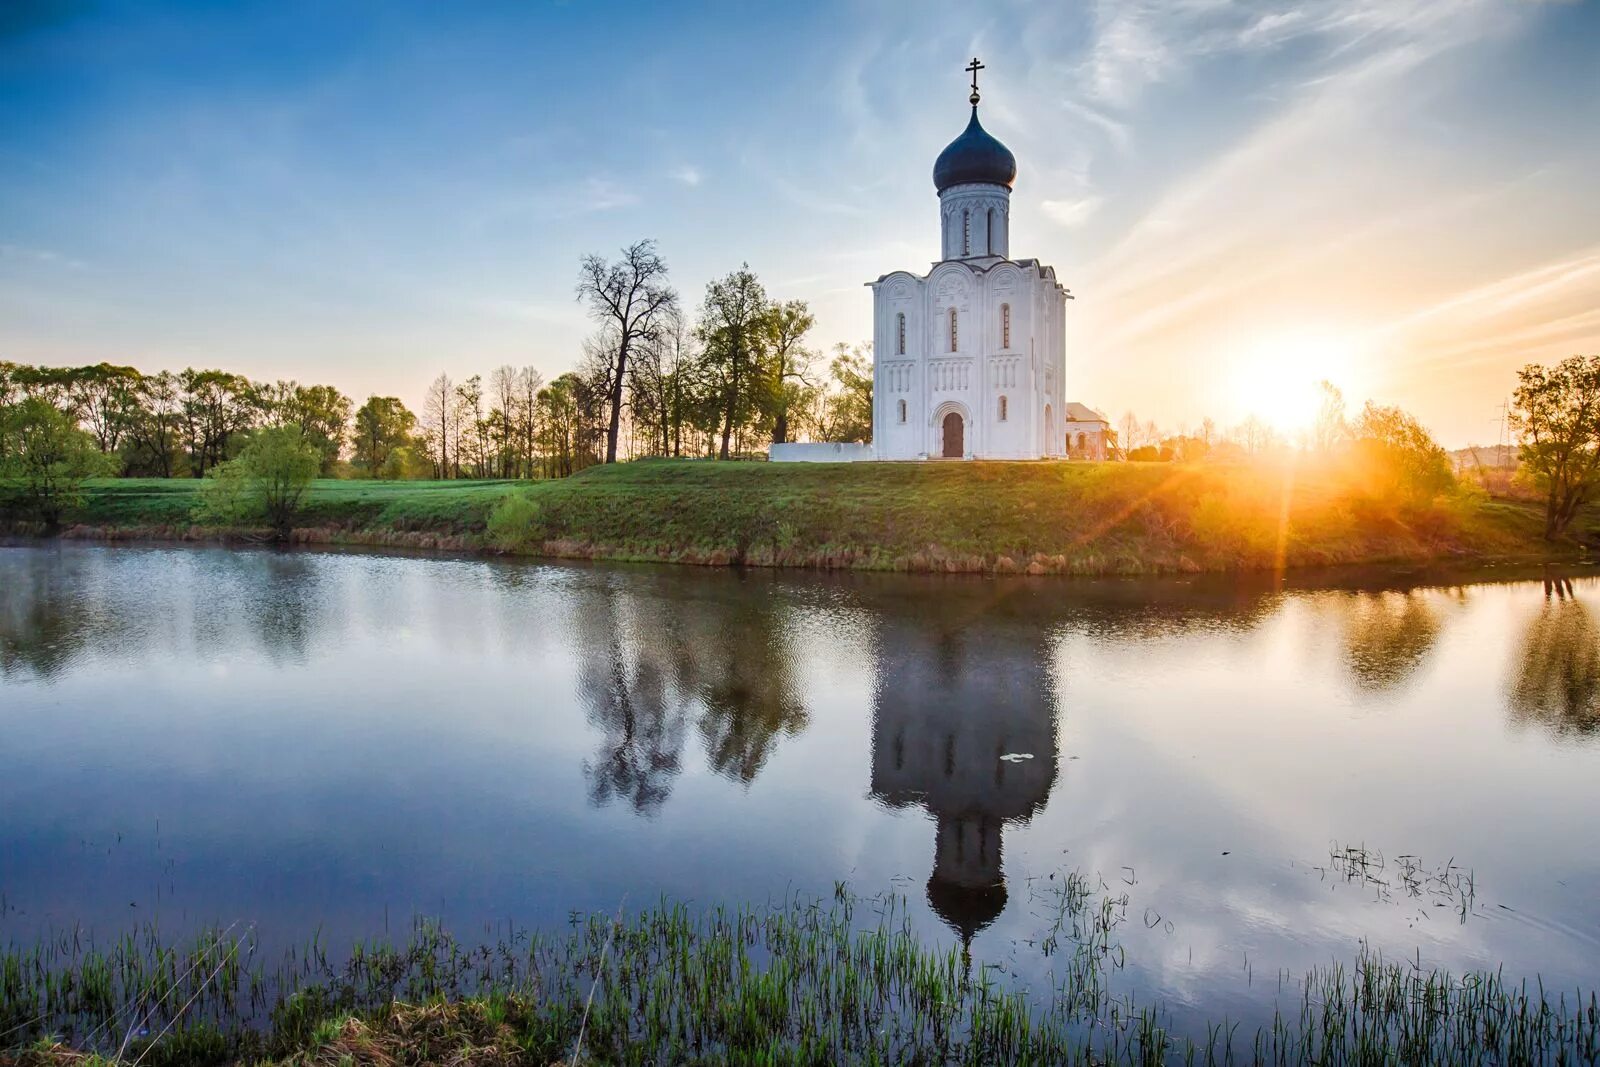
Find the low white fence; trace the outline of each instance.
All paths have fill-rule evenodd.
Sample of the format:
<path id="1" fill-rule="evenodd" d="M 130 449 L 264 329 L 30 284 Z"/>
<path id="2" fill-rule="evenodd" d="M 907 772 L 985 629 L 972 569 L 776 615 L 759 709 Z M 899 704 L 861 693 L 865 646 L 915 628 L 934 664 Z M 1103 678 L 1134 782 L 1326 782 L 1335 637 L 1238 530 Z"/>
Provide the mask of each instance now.
<path id="1" fill-rule="evenodd" d="M 875 458 L 871 444 L 849 443 L 824 443 L 790 443 L 774 444 L 770 447 L 769 460 L 773 462 L 810 462 L 814 463 L 870 461 Z"/>

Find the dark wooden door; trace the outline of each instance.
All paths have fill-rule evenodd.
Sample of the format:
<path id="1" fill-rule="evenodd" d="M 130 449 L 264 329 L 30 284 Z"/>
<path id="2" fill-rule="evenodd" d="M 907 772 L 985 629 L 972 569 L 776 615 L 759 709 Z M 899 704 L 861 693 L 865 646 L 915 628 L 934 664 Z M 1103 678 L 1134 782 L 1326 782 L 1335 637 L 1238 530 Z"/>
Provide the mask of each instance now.
<path id="1" fill-rule="evenodd" d="M 956 412 L 950 412 L 943 418 L 943 447 L 942 454 L 943 458 L 962 458 L 964 454 L 964 422 L 960 414 Z"/>

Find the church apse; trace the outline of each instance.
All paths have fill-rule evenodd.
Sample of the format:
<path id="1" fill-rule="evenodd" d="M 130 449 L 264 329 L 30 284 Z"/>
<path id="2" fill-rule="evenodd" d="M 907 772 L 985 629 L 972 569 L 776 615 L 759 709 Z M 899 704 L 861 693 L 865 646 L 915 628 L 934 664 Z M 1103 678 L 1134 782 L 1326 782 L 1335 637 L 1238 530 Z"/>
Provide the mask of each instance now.
<path id="1" fill-rule="evenodd" d="M 877 683 L 874 704 L 871 795 L 896 810 L 923 807 L 935 822 L 933 867 L 926 889 L 930 905 L 966 942 L 998 917 L 1007 901 L 1003 867 L 1003 837 L 1006 826 L 1027 822 L 1046 802 L 1057 776 L 1057 710 L 1048 647 L 1041 637 L 980 614 L 929 619 L 884 618 L 879 634 Z"/>

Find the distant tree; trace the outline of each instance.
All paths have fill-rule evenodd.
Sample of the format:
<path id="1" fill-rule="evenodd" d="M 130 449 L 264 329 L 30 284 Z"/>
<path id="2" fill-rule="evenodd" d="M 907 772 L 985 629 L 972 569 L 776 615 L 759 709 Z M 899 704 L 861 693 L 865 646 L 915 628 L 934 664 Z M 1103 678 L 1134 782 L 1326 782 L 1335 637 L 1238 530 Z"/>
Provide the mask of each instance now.
<path id="1" fill-rule="evenodd" d="M 1124 449 L 1131 450 L 1140 446 L 1143 442 L 1143 426 L 1132 410 L 1125 412 L 1119 423 L 1119 438 Z"/>
<path id="2" fill-rule="evenodd" d="M 203 488 L 199 509 L 201 518 L 237 526 L 263 521 L 280 540 L 288 537 L 306 492 L 323 462 L 321 452 L 295 423 L 281 427 L 269 427 L 255 434 L 235 458 L 216 467 Z"/>
<path id="3" fill-rule="evenodd" d="M 102 363 L 92 366 L 77 368 L 70 372 L 67 387 L 73 410 L 82 424 L 94 437 L 100 450 L 106 453 L 117 452 L 138 414 L 142 374 L 132 367 Z"/>
<path id="4" fill-rule="evenodd" d="M 196 477 L 228 458 L 229 444 L 235 436 L 252 426 L 260 411 L 259 395 L 248 380 L 242 376 L 218 370 L 202 370 L 186 369 L 178 375 L 180 410 L 191 473 Z"/>
<path id="5" fill-rule="evenodd" d="M 455 387 L 448 375 L 441 373 L 430 385 L 425 399 L 424 412 L 424 424 L 435 469 L 435 476 L 442 479 L 451 477 L 451 446 L 455 435 L 454 431 L 456 404 Z"/>
<path id="6" fill-rule="evenodd" d="M 1415 418 L 1397 407 L 1381 406 L 1368 402 L 1352 430 L 1356 446 L 1371 462 L 1370 469 L 1384 473 L 1393 480 L 1398 489 L 1418 498 L 1430 499 L 1454 486 L 1454 477 L 1448 454 Z"/>
<path id="7" fill-rule="evenodd" d="M 1257 415 L 1251 414 L 1235 429 L 1234 435 L 1239 443 L 1249 455 L 1260 455 L 1270 450 L 1278 441 L 1278 435 L 1268 423 Z"/>
<path id="8" fill-rule="evenodd" d="M 13 406 L 19 402 L 24 395 L 24 388 L 19 376 L 20 366 L 8 361 L 0 360 L 0 461 L 10 453 L 11 446 L 7 428 L 7 416 Z"/>
<path id="9" fill-rule="evenodd" d="M 398 398 L 371 396 L 356 412 L 354 418 L 355 430 L 352 445 L 353 462 L 371 477 L 382 478 L 392 477 L 398 468 L 389 462 L 397 451 L 411 445 L 417 419 Z"/>
<path id="10" fill-rule="evenodd" d="M 283 413 L 284 422 L 299 425 L 307 442 L 317 449 L 321 457 L 320 474 L 330 474 L 339 460 L 348 435 L 352 411 L 352 401 L 331 385 L 295 386 Z"/>
<path id="11" fill-rule="evenodd" d="M 52 530 L 58 527 L 64 512 L 82 503 L 81 485 L 88 478 L 115 474 L 118 460 L 99 451 L 95 439 L 77 427 L 74 418 L 42 398 L 29 397 L 0 411 L 4 436 L 11 442 L 8 453 L 0 457 L 0 504 L 7 510 L 34 517 Z"/>
<path id="12" fill-rule="evenodd" d="M 182 386 L 177 375 L 168 370 L 157 374 L 144 376 L 139 383 L 137 407 L 126 435 L 127 469 L 131 472 L 153 474 L 162 477 L 173 477 L 178 471 L 178 463 L 181 458 L 185 423 Z"/>
<path id="13" fill-rule="evenodd" d="M 655 241 L 646 239 L 622 249 L 622 258 L 613 264 L 597 254 L 585 256 L 581 261 L 577 295 L 604 331 L 609 331 L 611 364 L 607 376 L 608 382 L 604 461 L 610 463 L 617 459 L 624 386 L 628 376 L 628 362 L 636 347 L 652 337 L 662 319 L 676 305 L 677 295 L 667 282 L 667 266 L 657 253 Z"/>
<path id="14" fill-rule="evenodd" d="M 1332 451 L 1345 441 L 1350 434 L 1346 421 L 1346 408 L 1342 392 L 1328 381 L 1324 380 L 1318 383 L 1318 409 L 1312 426 L 1310 445 L 1315 451 L 1327 453 Z"/>
<path id="15" fill-rule="evenodd" d="M 747 423 L 757 410 L 756 393 L 768 307 L 765 290 L 746 263 L 726 277 L 709 283 L 703 303 L 699 328 L 703 364 L 714 384 L 721 420 L 719 458 L 728 460 L 733 432 Z"/>
<path id="16" fill-rule="evenodd" d="M 873 429 L 873 375 L 870 345 L 858 345 L 853 349 L 840 342 L 835 348 L 835 354 L 830 364 L 831 391 L 829 401 L 829 415 L 825 438 L 847 442 L 871 442 Z"/>
<path id="17" fill-rule="evenodd" d="M 484 477 L 487 451 L 486 444 L 487 427 L 483 412 L 483 391 L 481 375 L 472 375 L 458 385 L 456 390 L 454 424 L 456 431 L 456 476 L 461 477 L 460 468 L 465 457 L 469 469 L 468 473 L 474 477 Z"/>
<path id="18" fill-rule="evenodd" d="M 769 406 L 773 420 L 773 443 L 785 443 L 789 438 L 789 412 L 798 400 L 800 392 L 810 385 L 807 377 L 813 357 L 803 346 L 804 337 L 814 325 L 815 319 L 804 300 L 791 300 L 784 303 L 770 305 L 766 319 L 766 348 L 769 355 Z"/>
<path id="19" fill-rule="evenodd" d="M 1510 425 L 1520 433 L 1522 461 L 1547 491 L 1545 537 L 1553 540 L 1563 533 L 1600 485 L 1600 356 L 1574 356 L 1551 368 L 1530 364 L 1519 371 L 1519 384 L 1514 394 Z"/>

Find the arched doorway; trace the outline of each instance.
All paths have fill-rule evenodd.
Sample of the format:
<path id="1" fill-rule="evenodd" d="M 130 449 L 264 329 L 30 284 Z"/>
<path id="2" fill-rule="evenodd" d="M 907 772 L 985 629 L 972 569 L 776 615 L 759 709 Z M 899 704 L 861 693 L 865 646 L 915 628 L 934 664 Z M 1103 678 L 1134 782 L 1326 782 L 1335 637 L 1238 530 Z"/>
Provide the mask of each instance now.
<path id="1" fill-rule="evenodd" d="M 942 447 L 941 454 L 943 458 L 962 458 L 964 454 L 964 420 L 959 412 L 951 411 L 944 416 L 942 423 Z"/>

